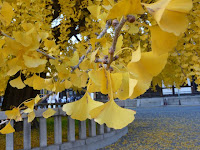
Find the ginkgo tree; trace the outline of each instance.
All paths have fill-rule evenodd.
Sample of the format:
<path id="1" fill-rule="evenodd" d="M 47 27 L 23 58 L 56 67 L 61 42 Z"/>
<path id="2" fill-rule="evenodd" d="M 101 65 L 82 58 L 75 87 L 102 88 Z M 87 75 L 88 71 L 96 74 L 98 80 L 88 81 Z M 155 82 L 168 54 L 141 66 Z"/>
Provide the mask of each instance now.
<path id="1" fill-rule="evenodd" d="M 150 87 L 152 80 L 154 85 L 161 84 L 163 80 L 166 85 L 180 85 L 193 76 L 197 78 L 197 84 L 199 84 L 199 36 L 200 32 L 199 11 L 199 0 L 161 0 L 156 1 L 142 0 L 72 0 L 58 0 L 57 3 L 60 8 L 56 11 L 51 7 L 55 1 L 49 0 L 1 0 L 0 5 L 1 37 L 0 42 L 0 73 L 0 90 L 3 95 L 8 84 L 18 89 L 29 86 L 36 90 L 45 89 L 56 93 L 71 88 L 75 90 L 84 88 L 87 89 L 84 96 L 80 100 L 70 103 L 64 105 L 62 109 L 74 119 L 80 120 L 93 119 L 100 124 L 105 124 L 110 128 L 120 129 L 126 126 L 134 120 L 135 111 L 119 107 L 114 100 L 116 98 L 123 100 L 135 98 L 142 94 Z M 22 113 L 27 113 L 29 123 L 35 118 L 34 107 L 51 94 L 41 97 L 38 95 L 23 102 L 19 106 L 5 112 L 8 119 L 1 124 L 5 123 L 11 120 L 22 121 Z M 94 92 L 100 92 L 103 94 L 108 94 L 109 100 L 105 103 L 94 101 L 89 95 Z M 13 132 L 15 131 L 9 122 L 4 128 L 0 130 L 2 134 Z M 55 114 L 55 110 L 51 109 L 47 109 L 43 115 L 46 119 Z M 19 76 L 9 82 L 9 78 L 17 74 L 19 72 Z M 171 70 L 173 70 L 175 78 L 171 78 Z M 44 78 L 39 75 L 44 72 L 47 76 Z M 72 34 L 76 40 L 72 40 Z M 25 76 L 24 82 L 21 76 Z M 56 19 L 53 15 L 57 14 Z"/>

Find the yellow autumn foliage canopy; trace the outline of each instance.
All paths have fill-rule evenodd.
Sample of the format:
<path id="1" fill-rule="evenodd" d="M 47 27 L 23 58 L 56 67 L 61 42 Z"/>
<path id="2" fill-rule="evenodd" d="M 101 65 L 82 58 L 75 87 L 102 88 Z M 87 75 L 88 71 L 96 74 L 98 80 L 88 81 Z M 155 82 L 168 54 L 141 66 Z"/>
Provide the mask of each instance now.
<path id="1" fill-rule="evenodd" d="M 62 109 L 74 119 L 80 120 L 93 119 L 100 124 L 105 124 L 110 128 L 120 129 L 126 126 L 134 120 L 135 111 L 119 107 L 114 99 L 124 100 L 137 97 L 146 92 L 149 88 L 151 84 L 156 85 L 176 85 L 177 87 L 183 84 L 188 79 L 195 79 L 197 84 L 200 85 L 200 37 L 200 2 L 197 0 L 159 0 L 155 1 L 145 0 L 64 0 L 40 0 L 36 1 L 22 0 L 9 1 L 5 0 L 0 2 L 0 81 L 0 95 L 4 95 L 7 84 L 18 89 L 22 89 L 27 86 L 33 87 L 34 91 L 44 89 L 57 93 L 69 88 L 80 91 L 84 91 L 85 95 L 78 101 L 64 105 Z M 21 113 L 27 113 L 29 123 L 35 118 L 34 107 L 43 100 L 39 95 L 34 98 L 29 99 L 22 103 L 19 107 L 6 111 L 7 118 L 10 120 L 21 121 Z M 108 94 L 108 101 L 105 103 L 94 101 L 89 94 L 94 92 L 100 92 L 103 94 Z M 57 111 L 49 108 L 42 114 L 46 118 L 53 116 Z M 9 123 L 4 129 L 0 130 L 3 135 L 6 128 L 10 132 L 14 132 Z M 55 9 L 55 5 L 60 5 L 60 10 Z M 41 77 L 40 73 L 44 73 L 47 77 Z M 12 78 L 18 73 L 20 75 L 15 78 Z"/>

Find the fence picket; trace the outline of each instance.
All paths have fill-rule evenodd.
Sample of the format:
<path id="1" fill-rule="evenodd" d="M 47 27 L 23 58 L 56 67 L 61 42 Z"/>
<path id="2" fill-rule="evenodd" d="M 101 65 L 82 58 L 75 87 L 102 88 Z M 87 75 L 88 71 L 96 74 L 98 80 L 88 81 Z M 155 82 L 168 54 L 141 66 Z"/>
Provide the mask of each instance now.
<path id="1" fill-rule="evenodd" d="M 100 134 L 104 134 L 104 124 L 100 125 L 101 124 L 97 124 L 97 134 L 102 135 Z"/>
<path id="2" fill-rule="evenodd" d="M 9 133 L 11 134 L 6 134 L 6 150 L 14 150 L 14 133 Z M 11 120 L 11 124 L 13 127 L 14 122 L 15 121 Z"/>
<path id="3" fill-rule="evenodd" d="M 54 143 L 57 144 L 61 144 L 62 142 L 62 117 L 60 116 L 55 116 L 54 119 Z"/>
<path id="4" fill-rule="evenodd" d="M 69 116 L 68 115 L 68 120 L 67 133 L 68 133 L 67 136 L 69 142 L 75 141 L 75 120 L 73 119 Z"/>
<path id="5" fill-rule="evenodd" d="M 79 121 L 79 139 L 86 139 L 87 135 L 86 137 L 86 121 Z"/>
<path id="6" fill-rule="evenodd" d="M 47 126 L 46 119 L 42 117 L 39 118 L 40 124 L 40 147 L 43 147 L 47 146 Z"/>
<path id="7" fill-rule="evenodd" d="M 31 149 L 31 123 L 28 123 L 28 118 L 24 118 L 23 123 L 23 128 L 24 142 L 24 149 Z"/>
<path id="8" fill-rule="evenodd" d="M 93 119 L 88 121 L 89 131 L 89 136 L 91 137 L 96 136 L 96 123 Z"/>

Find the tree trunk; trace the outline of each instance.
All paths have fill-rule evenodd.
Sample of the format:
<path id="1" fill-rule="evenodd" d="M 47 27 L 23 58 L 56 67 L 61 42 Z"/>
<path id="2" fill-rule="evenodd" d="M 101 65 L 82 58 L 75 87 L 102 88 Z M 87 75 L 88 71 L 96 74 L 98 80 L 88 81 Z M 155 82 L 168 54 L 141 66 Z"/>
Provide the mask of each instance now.
<path id="1" fill-rule="evenodd" d="M 14 107 L 18 107 L 21 103 L 30 98 L 32 98 L 36 97 L 37 94 L 40 94 L 40 90 L 35 90 L 31 87 L 27 86 L 26 87 L 22 89 L 18 89 L 13 87 L 8 82 L 14 79 L 20 75 L 19 71 L 14 77 L 11 77 L 9 81 L 8 81 L 6 90 L 4 95 L 4 99 L 2 105 L 2 111 L 9 110 L 13 108 Z M 21 131 L 23 129 L 23 125 L 22 122 L 17 122 L 19 123 L 15 123 L 15 130 L 17 131 Z M 34 126 L 32 126 L 36 128 L 38 127 L 38 123 L 37 120 L 34 120 L 33 122 Z M 22 73 L 22 80 L 25 80 L 25 78 Z"/>

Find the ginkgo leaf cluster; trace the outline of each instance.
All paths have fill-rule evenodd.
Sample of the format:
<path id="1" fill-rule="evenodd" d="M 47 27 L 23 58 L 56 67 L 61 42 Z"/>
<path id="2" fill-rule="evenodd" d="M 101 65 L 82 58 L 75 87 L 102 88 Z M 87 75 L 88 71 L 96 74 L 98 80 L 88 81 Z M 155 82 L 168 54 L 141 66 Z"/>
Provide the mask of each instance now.
<path id="1" fill-rule="evenodd" d="M 160 0 L 156 1 L 142 0 L 122 0 L 118 1 L 112 0 L 103 0 L 99 1 L 85 0 L 80 1 L 74 0 L 59 0 L 58 3 L 60 7 L 59 15 L 53 19 L 54 15 L 53 5 L 51 0 L 28 1 L 18 0 L 0 3 L 0 21 L 1 25 L 0 54 L 0 79 L 5 81 L 0 83 L 0 93 L 4 93 L 8 79 L 19 72 L 19 76 L 8 83 L 12 86 L 19 89 L 29 86 L 36 90 L 44 89 L 55 92 L 62 92 L 63 90 L 71 88 L 75 90 L 86 90 L 85 95 L 78 101 L 64 105 L 63 110 L 74 119 L 80 120 L 93 119 L 100 124 L 104 123 L 109 127 L 118 129 L 122 128 L 130 123 L 134 120 L 135 111 L 122 108 L 115 103 L 116 98 L 123 100 L 136 98 L 148 90 L 153 80 L 153 85 L 164 83 L 173 85 L 175 83 L 180 86 L 184 82 L 186 78 L 196 77 L 196 83 L 200 85 L 199 68 L 199 36 L 200 32 L 199 17 L 199 2 L 190 0 Z M 9 120 L 21 121 L 21 111 L 28 114 L 29 123 L 35 118 L 34 107 L 41 99 L 38 97 L 24 102 L 25 110 L 20 107 L 14 108 L 6 112 Z M 109 100 L 105 103 L 97 102 L 92 99 L 88 93 L 99 92 L 103 94 L 108 94 Z M 47 118 L 56 113 L 53 109 L 48 109 L 43 115 Z M 136 21 L 131 22 L 127 19 L 127 15 L 131 15 Z M 45 73 L 47 77 L 41 77 L 39 73 Z M 71 36 L 75 32 L 79 33 L 74 35 L 75 39 Z M 114 19 L 116 25 L 111 25 Z M 171 75 L 172 71 L 175 75 L 172 78 Z M 25 80 L 20 76 L 25 76 Z"/>

